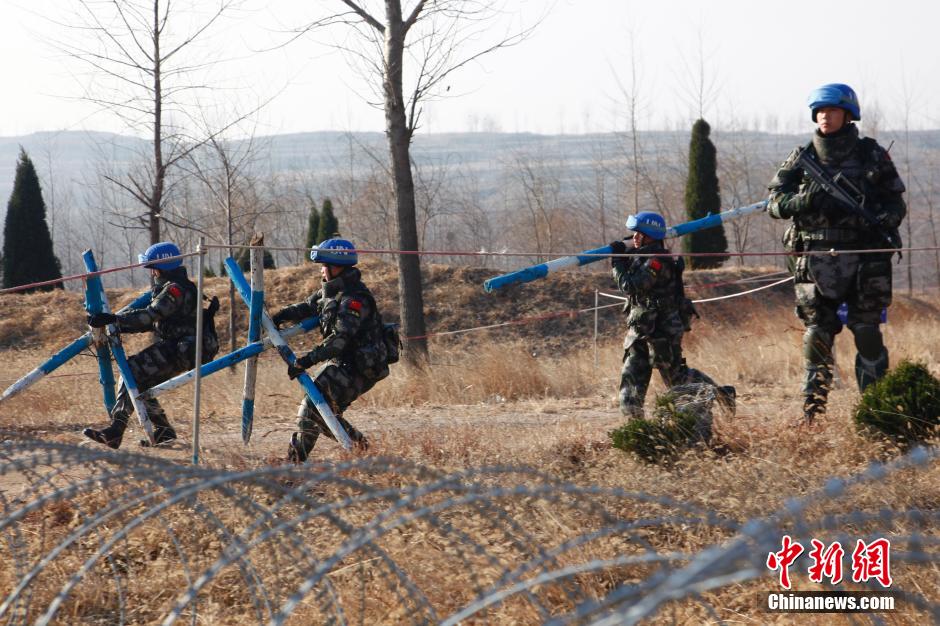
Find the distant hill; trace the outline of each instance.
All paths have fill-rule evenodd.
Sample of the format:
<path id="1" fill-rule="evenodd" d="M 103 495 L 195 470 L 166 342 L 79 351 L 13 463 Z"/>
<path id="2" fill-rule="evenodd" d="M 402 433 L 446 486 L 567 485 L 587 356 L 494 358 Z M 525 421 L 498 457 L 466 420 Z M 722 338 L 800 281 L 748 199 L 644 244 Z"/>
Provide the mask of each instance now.
<path id="1" fill-rule="evenodd" d="M 538 135 L 526 133 L 454 133 L 417 135 L 414 142 L 413 157 L 418 164 L 432 163 L 474 173 L 485 197 L 499 188 L 507 166 L 520 154 L 541 160 L 551 167 L 564 163 L 564 178 L 586 175 L 598 160 L 613 161 L 626 159 L 628 152 L 626 137 L 621 133 L 577 135 Z M 19 137 L 0 137 L 0 218 L 4 215 L 13 180 L 17 155 L 21 145 L 29 152 L 43 181 L 79 184 L 94 180 L 96 171 L 105 163 L 115 166 L 132 162 L 136 154 L 146 152 L 147 144 L 139 139 L 109 133 L 78 131 L 36 133 Z M 368 152 L 384 160 L 386 149 L 384 134 L 324 131 L 270 136 L 256 139 L 261 156 L 256 166 L 261 174 L 289 174 L 303 171 L 322 177 L 348 170 L 351 160 L 355 168 L 369 167 L 373 161 Z M 751 160 L 770 178 L 775 164 L 780 162 L 792 148 L 805 142 L 809 134 L 785 135 L 751 132 L 726 133 L 716 129 L 713 134 L 722 160 L 723 149 L 740 151 L 745 146 Z M 648 162 L 681 162 L 687 149 L 688 131 L 652 131 L 639 134 Z M 926 158 L 926 153 L 940 149 L 940 130 L 912 132 L 912 158 L 916 163 Z M 889 131 L 878 136 L 884 144 L 899 138 Z M 79 195 L 71 201 L 81 203 L 83 198 Z M 901 149 L 895 146 L 893 151 L 896 156 Z"/>

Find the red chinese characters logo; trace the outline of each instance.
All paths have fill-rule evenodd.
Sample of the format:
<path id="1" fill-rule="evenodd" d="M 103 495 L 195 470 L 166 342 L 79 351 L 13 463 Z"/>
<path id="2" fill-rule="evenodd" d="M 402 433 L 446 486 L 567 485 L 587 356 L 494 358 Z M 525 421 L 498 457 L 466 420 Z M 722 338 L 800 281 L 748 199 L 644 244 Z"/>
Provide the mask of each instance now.
<path id="1" fill-rule="evenodd" d="M 892 579 L 890 572 L 890 541 L 884 538 L 879 538 L 867 544 L 859 538 L 852 554 L 852 581 L 857 582 L 866 582 L 873 578 L 886 588 L 891 587 Z"/>
<path id="2" fill-rule="evenodd" d="M 890 543 L 888 539 L 879 538 L 868 543 L 859 538 L 851 556 L 852 582 L 864 583 L 874 579 L 887 589 L 892 583 L 890 568 Z M 814 538 L 811 541 L 812 549 L 807 553 L 812 562 L 808 570 L 810 581 L 820 584 L 824 582 L 835 585 L 843 581 L 843 558 L 846 554 L 840 542 L 836 541 L 828 545 Z M 781 551 L 768 553 L 766 564 L 768 568 L 779 573 L 779 584 L 785 589 L 791 589 L 789 569 L 804 551 L 804 546 L 787 535 L 783 535 Z"/>
<path id="3" fill-rule="evenodd" d="M 821 583 L 825 577 L 833 584 L 837 584 L 842 581 L 843 576 L 842 559 L 845 553 L 840 543 L 836 541 L 826 547 L 824 543 L 816 539 L 811 540 L 813 548 L 809 554 L 813 562 L 809 569 L 809 577 L 812 582 Z"/>
<path id="4" fill-rule="evenodd" d="M 803 552 L 804 548 L 800 543 L 792 541 L 790 535 L 785 535 L 782 540 L 782 549 L 778 552 L 772 552 L 768 554 L 766 564 L 769 569 L 774 570 L 779 570 L 779 581 L 781 586 L 786 589 L 790 589 L 791 585 L 789 575 L 789 567 Z"/>

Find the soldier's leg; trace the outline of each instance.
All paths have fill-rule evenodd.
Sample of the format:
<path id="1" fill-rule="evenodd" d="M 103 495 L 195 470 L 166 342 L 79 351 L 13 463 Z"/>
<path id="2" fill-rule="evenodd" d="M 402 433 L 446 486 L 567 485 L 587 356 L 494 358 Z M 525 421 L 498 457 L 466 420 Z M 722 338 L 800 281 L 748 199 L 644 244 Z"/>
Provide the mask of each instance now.
<path id="1" fill-rule="evenodd" d="M 889 365 L 889 353 L 883 342 L 883 337 L 878 324 L 858 324 L 850 327 L 854 335 L 855 344 L 857 351 L 855 362 L 855 374 L 859 391 L 864 391 L 867 386 L 883 377 L 887 372 Z"/>
<path id="2" fill-rule="evenodd" d="M 338 421 L 353 442 L 365 449 L 368 445 L 365 436 L 346 421 L 342 416 L 343 411 L 357 396 L 357 380 L 342 368 L 331 362 L 320 367 L 314 378 L 314 382 L 332 409 Z M 320 435 L 324 434 L 329 437 L 335 439 L 333 434 L 314 405 L 305 397 L 298 411 L 298 432 L 292 434 L 288 455 L 289 460 L 301 463 L 306 460 Z"/>
<path id="3" fill-rule="evenodd" d="M 139 390 L 144 390 L 169 379 L 178 372 L 177 357 L 174 349 L 165 342 L 159 342 L 128 358 L 128 364 Z M 124 432 L 134 408 L 132 400 L 126 386 L 122 383 L 119 389 L 115 405 L 111 413 L 111 423 L 107 428 L 100 430 L 86 428 L 83 432 L 87 437 L 116 449 L 120 446 Z M 161 436 L 167 441 L 177 437 L 159 404 L 153 399 L 146 402 L 148 413 L 155 427 L 155 437 L 159 443 Z M 164 430 L 157 430 L 162 426 Z"/>
<path id="4" fill-rule="evenodd" d="M 860 262 L 857 288 L 848 301 L 848 325 L 854 336 L 857 353 L 855 363 L 855 371 L 858 387 L 861 392 L 869 385 L 884 376 L 889 366 L 889 355 L 880 329 L 881 311 L 889 306 L 891 302 L 892 278 L 890 260 L 878 258 L 866 258 Z"/>
<path id="5" fill-rule="evenodd" d="M 317 442 L 321 431 L 319 422 L 323 422 L 318 412 L 309 399 L 305 396 L 298 409 L 298 431 L 292 433 L 288 451 L 288 460 L 297 463 L 304 463 Z"/>
<path id="6" fill-rule="evenodd" d="M 624 353 L 620 384 L 619 403 L 621 412 L 624 416 L 632 418 L 643 417 L 643 407 L 652 373 L 649 347 L 646 341 L 641 339 L 635 339 L 631 344 L 627 346 Z"/>
<path id="7" fill-rule="evenodd" d="M 835 336 L 841 331 L 842 325 L 837 314 L 840 298 L 826 298 L 818 286 L 810 281 L 795 284 L 797 299 L 797 313 L 805 327 L 803 342 L 804 376 L 802 388 L 804 423 L 810 423 L 819 415 L 825 413 L 827 401 L 833 378 L 833 345 Z M 824 269 L 829 267 L 820 263 L 821 273 L 826 278 L 829 274 Z M 836 290 L 829 290 L 836 295 L 841 295 Z M 835 281 L 827 278 L 826 285 Z"/>
<path id="8" fill-rule="evenodd" d="M 126 386 L 122 381 L 118 389 L 115 404 L 110 414 L 110 424 L 102 429 L 87 428 L 83 429 L 83 434 L 90 439 L 114 449 L 118 449 L 122 443 L 123 435 L 127 427 L 130 414 L 133 412 L 133 404 Z"/>

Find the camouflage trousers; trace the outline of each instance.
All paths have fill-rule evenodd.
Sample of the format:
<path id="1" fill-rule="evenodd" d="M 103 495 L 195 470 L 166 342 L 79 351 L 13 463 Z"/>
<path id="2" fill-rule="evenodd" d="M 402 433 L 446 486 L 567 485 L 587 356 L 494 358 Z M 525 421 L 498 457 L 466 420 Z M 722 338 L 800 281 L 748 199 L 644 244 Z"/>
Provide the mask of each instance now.
<path id="1" fill-rule="evenodd" d="M 843 301 L 847 306 L 846 324 L 853 334 L 857 352 L 855 362 L 856 381 L 860 391 L 885 374 L 888 367 L 888 355 L 880 329 L 881 311 L 890 305 L 892 296 L 892 272 L 890 255 L 841 255 L 835 256 L 815 256 L 799 257 L 794 270 L 796 302 L 796 312 L 806 328 L 803 339 L 804 375 L 802 390 L 806 411 L 819 412 L 824 409 L 833 378 L 833 347 L 835 336 L 842 330 L 843 324 L 837 312 Z"/>
<path id="2" fill-rule="evenodd" d="M 698 370 L 688 367 L 682 355 L 681 341 L 682 334 L 665 336 L 653 336 L 645 338 L 637 338 L 628 344 L 624 353 L 621 376 L 619 400 L 621 411 L 627 417 L 642 417 L 643 407 L 654 366 L 658 371 L 667 387 L 690 383 L 703 383 L 717 387 L 716 383 L 707 375 Z"/>
<path id="3" fill-rule="evenodd" d="M 163 382 L 182 372 L 192 368 L 194 363 L 176 341 L 160 341 L 127 358 L 129 366 L 140 392 Z M 120 424 L 126 427 L 130 416 L 134 411 L 133 403 L 126 386 L 122 381 L 118 391 L 115 405 L 111 412 L 112 424 Z M 151 421 L 156 429 L 171 427 L 166 415 L 156 398 L 147 398 L 143 402 Z"/>
<path id="4" fill-rule="evenodd" d="M 320 365 L 313 378 L 314 382 L 332 409 L 338 421 L 355 444 L 365 439 L 360 431 L 343 418 L 342 414 L 352 402 L 372 388 L 377 381 L 366 377 L 348 365 L 335 361 L 330 361 Z M 307 454 L 312 450 L 320 434 L 336 439 L 309 398 L 305 396 L 298 409 L 298 429 L 301 434 L 302 443 Z"/>

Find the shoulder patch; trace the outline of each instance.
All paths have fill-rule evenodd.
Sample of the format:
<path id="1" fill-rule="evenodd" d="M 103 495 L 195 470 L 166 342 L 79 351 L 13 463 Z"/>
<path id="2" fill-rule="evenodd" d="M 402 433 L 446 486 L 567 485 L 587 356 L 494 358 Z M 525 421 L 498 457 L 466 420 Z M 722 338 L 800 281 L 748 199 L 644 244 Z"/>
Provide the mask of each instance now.
<path id="1" fill-rule="evenodd" d="M 361 311 L 362 307 L 362 302 L 354 299 L 349 301 L 349 308 L 356 311 Z"/>
<path id="2" fill-rule="evenodd" d="M 169 294 L 174 298 L 178 298 L 182 296 L 182 290 L 179 286 L 175 284 L 171 284 L 168 289 Z"/>
<path id="3" fill-rule="evenodd" d="M 662 264 L 660 260 L 656 258 L 653 258 L 650 262 L 649 264 L 652 269 L 656 271 L 658 271 L 662 268 Z"/>

